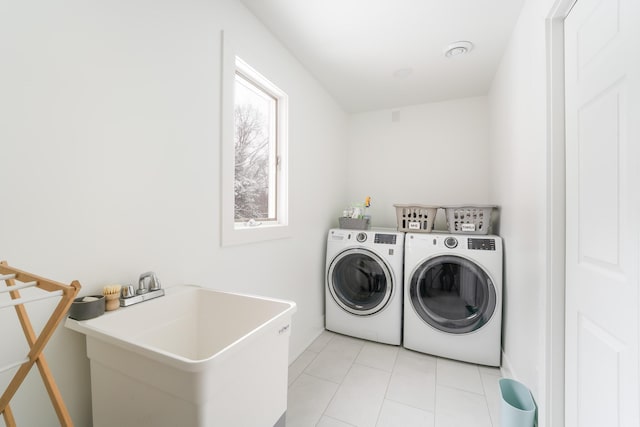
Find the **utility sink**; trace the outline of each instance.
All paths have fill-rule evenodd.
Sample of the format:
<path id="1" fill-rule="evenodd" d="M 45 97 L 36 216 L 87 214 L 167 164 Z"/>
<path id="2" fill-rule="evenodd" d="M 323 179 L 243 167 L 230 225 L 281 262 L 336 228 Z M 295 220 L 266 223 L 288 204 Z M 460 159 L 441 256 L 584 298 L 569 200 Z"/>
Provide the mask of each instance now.
<path id="1" fill-rule="evenodd" d="M 164 297 L 125 307 L 90 320 L 79 321 L 67 318 L 65 327 L 86 335 L 87 355 L 90 360 L 93 418 L 93 426 L 245 426 L 250 427 L 283 426 L 286 411 L 288 354 L 291 318 L 296 309 L 295 303 L 281 300 L 223 292 L 196 286 L 168 287 Z"/>

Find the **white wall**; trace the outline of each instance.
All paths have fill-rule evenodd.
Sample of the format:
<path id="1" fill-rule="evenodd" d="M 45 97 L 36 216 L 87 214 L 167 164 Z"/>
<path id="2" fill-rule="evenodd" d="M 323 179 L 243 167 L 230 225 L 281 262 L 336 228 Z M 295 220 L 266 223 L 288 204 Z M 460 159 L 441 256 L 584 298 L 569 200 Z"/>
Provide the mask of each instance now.
<path id="1" fill-rule="evenodd" d="M 483 204 L 489 201 L 489 119 L 487 97 L 475 97 L 406 107 L 393 110 L 383 110 L 352 115 L 349 122 L 348 181 L 349 197 L 352 202 L 363 201 L 366 196 L 373 197 L 370 211 L 373 226 L 393 227 L 397 225 L 394 204 L 432 204 L 439 205 L 468 203 Z M 440 229 L 447 229 L 442 210 L 435 225 Z"/>
<path id="2" fill-rule="evenodd" d="M 502 207 L 500 228 L 505 250 L 505 274 L 503 335 L 504 363 L 511 374 L 530 387 L 539 405 L 540 426 L 545 425 L 546 410 L 545 403 L 545 371 L 550 368 L 545 363 L 545 329 L 548 321 L 546 288 L 548 271 L 547 252 L 548 210 L 547 179 L 548 152 L 547 145 L 547 69 L 545 20 L 554 0 L 537 1 L 529 0 L 524 7 L 491 88 L 489 98 L 491 125 L 491 200 Z"/>
<path id="3" fill-rule="evenodd" d="M 0 257 L 20 268 L 67 283 L 77 278 L 83 286 L 82 295 L 100 292 L 103 284 L 135 282 L 142 271 L 154 270 L 166 287 L 187 282 L 222 289 L 253 293 L 294 300 L 298 303 L 291 336 L 291 356 L 297 356 L 323 328 L 323 276 L 325 234 L 348 199 L 344 183 L 347 179 L 344 152 L 347 116 L 300 64 L 235 0 L 91 1 L 66 0 L 55 2 L 29 0 L 5 3 L 0 18 L 0 134 L 3 213 L 0 223 Z M 220 247 L 220 30 L 233 29 L 238 53 L 290 95 L 290 196 L 293 238 L 234 247 Z M 90 426 L 89 370 L 82 336 L 61 327 L 45 351 L 76 426 Z M 38 377 L 32 374 L 12 404 L 19 425 L 58 425 Z M 23 339 L 15 324 L 12 333 L 3 332 L 0 366 L 22 353 Z M 2 323 L 16 316 L 4 309 Z M 40 307 L 31 313 L 41 325 Z M 1 375 L 0 388 L 4 389 L 9 377 Z"/>

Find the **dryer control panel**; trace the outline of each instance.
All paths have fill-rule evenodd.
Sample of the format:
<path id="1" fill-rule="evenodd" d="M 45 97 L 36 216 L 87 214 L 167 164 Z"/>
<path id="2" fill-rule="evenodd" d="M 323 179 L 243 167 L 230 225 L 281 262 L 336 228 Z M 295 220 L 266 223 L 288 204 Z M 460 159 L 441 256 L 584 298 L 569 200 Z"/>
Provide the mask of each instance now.
<path id="1" fill-rule="evenodd" d="M 488 250 L 495 251 L 496 249 L 495 243 L 495 239 L 469 238 L 468 241 L 468 249 L 475 250 Z"/>

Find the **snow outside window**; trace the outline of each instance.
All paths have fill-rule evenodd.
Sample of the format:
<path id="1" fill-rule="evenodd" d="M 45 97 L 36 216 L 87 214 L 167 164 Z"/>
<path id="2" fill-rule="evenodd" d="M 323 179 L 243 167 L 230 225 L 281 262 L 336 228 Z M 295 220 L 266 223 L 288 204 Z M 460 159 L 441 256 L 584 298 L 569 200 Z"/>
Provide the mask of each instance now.
<path id="1" fill-rule="evenodd" d="M 284 237 L 288 236 L 287 153 L 287 95 L 266 78 L 235 55 L 232 68 L 228 67 L 223 79 L 223 87 L 227 97 L 223 96 L 223 118 L 227 131 L 223 133 L 222 245 L 243 243 Z"/>

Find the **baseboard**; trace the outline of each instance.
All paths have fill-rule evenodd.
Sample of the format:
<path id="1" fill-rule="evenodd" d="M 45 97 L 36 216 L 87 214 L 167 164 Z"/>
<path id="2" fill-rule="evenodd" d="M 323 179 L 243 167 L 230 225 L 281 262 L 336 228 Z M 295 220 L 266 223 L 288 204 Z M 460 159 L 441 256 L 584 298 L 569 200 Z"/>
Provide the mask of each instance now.
<path id="1" fill-rule="evenodd" d="M 289 356 L 289 365 L 291 365 L 315 340 L 325 330 L 325 315 L 323 314 L 317 318 L 317 323 L 314 324 L 315 326 L 312 331 L 309 329 L 308 334 L 309 337 L 305 345 L 300 349 L 297 349 L 297 351 L 292 351 Z M 295 328 L 295 322 L 293 327 Z"/>
<path id="2" fill-rule="evenodd" d="M 286 425 L 286 410 L 279 419 L 274 426 L 275 427 L 285 427 Z"/>
<path id="3" fill-rule="evenodd" d="M 506 378 L 517 379 L 514 373 L 512 365 L 509 359 L 504 351 L 504 349 L 502 349 L 502 361 L 500 371 L 501 369 L 502 377 Z"/>

